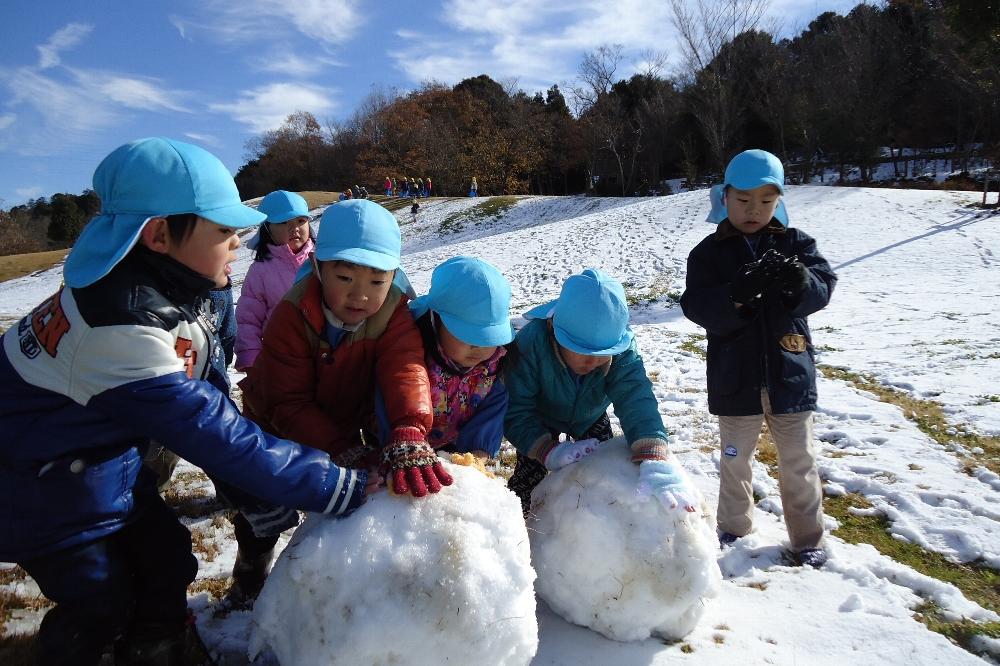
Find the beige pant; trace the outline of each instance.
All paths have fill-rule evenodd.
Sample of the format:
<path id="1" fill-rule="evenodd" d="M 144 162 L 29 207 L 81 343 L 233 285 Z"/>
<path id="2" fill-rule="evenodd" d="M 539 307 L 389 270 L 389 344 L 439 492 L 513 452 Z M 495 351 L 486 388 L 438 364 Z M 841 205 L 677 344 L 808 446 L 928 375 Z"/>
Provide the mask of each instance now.
<path id="1" fill-rule="evenodd" d="M 812 434 L 812 411 L 789 414 L 772 414 L 766 391 L 762 391 L 763 414 L 744 416 L 719 416 L 719 422 L 722 451 L 720 467 L 720 491 L 717 518 L 719 530 L 743 537 L 752 530 L 754 503 L 752 488 L 751 462 L 761 430 L 762 423 L 766 421 L 777 450 L 779 469 L 779 484 L 784 516 L 793 551 L 819 546 L 823 536 L 822 489 L 816 466 L 816 457 Z"/>

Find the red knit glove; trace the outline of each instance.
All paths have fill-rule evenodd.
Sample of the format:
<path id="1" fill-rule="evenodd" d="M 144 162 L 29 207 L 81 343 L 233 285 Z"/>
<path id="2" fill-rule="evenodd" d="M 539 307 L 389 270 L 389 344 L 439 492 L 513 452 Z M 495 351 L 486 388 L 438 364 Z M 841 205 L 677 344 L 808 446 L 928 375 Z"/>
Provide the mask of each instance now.
<path id="1" fill-rule="evenodd" d="M 403 495 L 410 494 L 414 497 L 422 497 L 428 493 L 438 493 L 442 487 L 453 484 L 453 479 L 443 467 L 434 450 L 426 441 L 421 431 L 413 427 L 401 427 L 395 429 L 387 446 L 383 450 L 382 455 L 383 475 L 390 480 L 393 492 Z"/>

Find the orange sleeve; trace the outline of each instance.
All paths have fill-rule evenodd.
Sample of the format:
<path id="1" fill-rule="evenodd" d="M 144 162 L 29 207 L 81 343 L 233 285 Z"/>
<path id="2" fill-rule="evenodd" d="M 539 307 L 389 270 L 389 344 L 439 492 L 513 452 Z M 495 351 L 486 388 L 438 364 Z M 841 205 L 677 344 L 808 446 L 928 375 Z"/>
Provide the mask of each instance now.
<path id="1" fill-rule="evenodd" d="M 388 418 L 392 427 L 417 427 L 425 434 L 432 428 L 433 416 L 427 371 L 425 365 L 422 338 L 407 304 L 407 299 L 403 298 L 398 304 L 376 346 L 376 378 L 384 399 Z"/>

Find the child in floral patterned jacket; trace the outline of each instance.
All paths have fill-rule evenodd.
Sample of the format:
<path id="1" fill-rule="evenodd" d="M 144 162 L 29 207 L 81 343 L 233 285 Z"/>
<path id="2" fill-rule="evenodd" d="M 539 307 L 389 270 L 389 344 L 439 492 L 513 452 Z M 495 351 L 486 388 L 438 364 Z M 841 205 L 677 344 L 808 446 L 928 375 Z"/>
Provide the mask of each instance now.
<path id="1" fill-rule="evenodd" d="M 509 318 L 510 285 L 495 267 L 478 258 L 459 256 L 445 261 L 433 271 L 430 292 L 408 304 L 423 337 L 433 411 L 433 425 L 426 438 L 435 449 L 473 454 L 479 457 L 494 457 L 499 453 L 508 398 L 506 389 L 499 377 L 513 334 Z"/>

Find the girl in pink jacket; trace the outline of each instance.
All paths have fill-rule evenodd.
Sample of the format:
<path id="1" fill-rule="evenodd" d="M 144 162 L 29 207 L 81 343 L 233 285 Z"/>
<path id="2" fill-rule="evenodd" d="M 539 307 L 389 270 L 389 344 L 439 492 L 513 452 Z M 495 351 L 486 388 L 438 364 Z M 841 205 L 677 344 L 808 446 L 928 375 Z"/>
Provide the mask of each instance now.
<path id="1" fill-rule="evenodd" d="M 236 309 L 238 331 L 235 344 L 236 370 L 245 371 L 252 366 L 260 350 L 264 327 L 271 313 L 290 287 L 298 270 L 308 259 L 314 247 L 309 221 L 308 204 L 299 194 L 278 189 L 264 197 L 257 209 L 268 216 L 260 228 L 253 261 L 245 277 Z"/>

